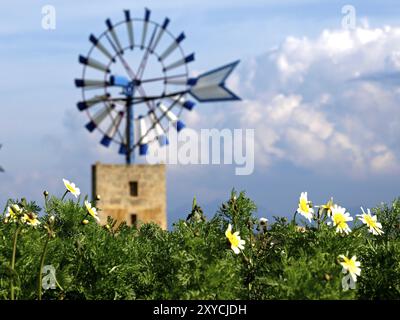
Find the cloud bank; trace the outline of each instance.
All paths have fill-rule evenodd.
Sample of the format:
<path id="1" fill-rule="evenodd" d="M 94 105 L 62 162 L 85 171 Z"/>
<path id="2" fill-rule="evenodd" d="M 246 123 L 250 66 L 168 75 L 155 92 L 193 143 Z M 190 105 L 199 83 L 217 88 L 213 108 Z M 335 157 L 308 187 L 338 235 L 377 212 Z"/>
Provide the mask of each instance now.
<path id="1" fill-rule="evenodd" d="M 400 134 L 400 81 L 396 81 L 395 74 L 400 72 L 400 28 L 387 27 L 371 29 L 367 25 L 351 30 L 324 30 L 316 39 L 287 37 L 281 45 L 260 56 L 245 62 L 230 84 L 243 98 L 243 102 L 232 106 L 234 111 L 228 115 L 219 107 L 213 124 L 220 126 L 223 118 L 223 125 L 230 126 L 234 125 L 247 128 L 255 128 L 256 148 L 255 161 L 266 170 L 273 165 L 281 161 L 287 161 L 298 167 L 306 168 L 319 174 L 335 175 L 339 174 L 353 178 L 365 178 L 371 175 L 398 175 L 400 171 L 400 148 L 398 138 Z M 196 125 L 210 126 L 210 119 L 203 115 L 195 114 L 192 118 Z"/>

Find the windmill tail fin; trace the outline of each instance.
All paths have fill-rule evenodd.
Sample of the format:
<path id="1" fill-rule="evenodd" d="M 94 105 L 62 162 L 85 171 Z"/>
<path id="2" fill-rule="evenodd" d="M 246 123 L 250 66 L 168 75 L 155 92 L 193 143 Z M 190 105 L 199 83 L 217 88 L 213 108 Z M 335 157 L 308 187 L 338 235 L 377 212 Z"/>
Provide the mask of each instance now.
<path id="1" fill-rule="evenodd" d="M 225 65 L 202 74 L 196 78 L 189 79 L 189 85 L 192 86 L 189 92 L 194 98 L 201 102 L 231 101 L 238 100 L 242 100 L 238 96 L 226 87 L 226 81 L 229 76 L 240 61 L 239 60 L 226 65 Z"/>

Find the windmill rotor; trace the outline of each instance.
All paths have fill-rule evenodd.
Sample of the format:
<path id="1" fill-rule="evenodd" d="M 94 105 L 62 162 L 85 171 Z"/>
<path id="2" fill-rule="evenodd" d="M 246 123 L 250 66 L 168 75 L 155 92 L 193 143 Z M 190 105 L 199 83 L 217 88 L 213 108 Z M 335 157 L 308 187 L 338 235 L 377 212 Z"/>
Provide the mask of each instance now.
<path id="1" fill-rule="evenodd" d="M 119 144 L 119 153 L 125 155 L 127 164 L 131 163 L 136 150 L 140 156 L 148 152 L 150 144 L 157 142 L 162 147 L 168 145 L 168 130 L 181 130 L 186 126 L 181 119 L 182 112 L 193 110 L 195 103 L 190 97 L 200 102 L 239 100 L 239 98 L 225 86 L 225 81 L 238 62 L 210 71 L 195 78 L 190 78 L 188 65 L 196 59 L 194 53 L 186 54 L 181 46 L 186 36 L 183 31 L 176 36 L 168 30 L 170 19 L 166 17 L 161 24 L 151 20 L 151 11 L 146 8 L 142 18 L 132 18 L 130 10 L 124 10 L 124 19 L 114 24 L 110 18 L 105 20 L 106 29 L 98 36 L 91 34 L 89 40 L 91 47 L 86 55 L 80 55 L 78 61 L 83 66 L 82 77 L 75 80 L 75 85 L 82 91 L 82 100 L 77 103 L 78 110 L 87 114 L 89 121 L 85 126 L 90 132 L 97 130 L 103 135 L 99 142 L 107 148 L 113 143 Z"/>

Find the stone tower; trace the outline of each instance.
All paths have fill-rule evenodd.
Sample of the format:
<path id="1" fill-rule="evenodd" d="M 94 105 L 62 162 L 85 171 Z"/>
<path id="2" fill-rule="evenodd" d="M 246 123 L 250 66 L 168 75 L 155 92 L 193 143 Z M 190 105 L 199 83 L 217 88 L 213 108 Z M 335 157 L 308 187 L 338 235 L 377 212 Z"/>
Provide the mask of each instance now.
<path id="1" fill-rule="evenodd" d="M 129 225 L 135 225 L 139 223 L 155 222 L 160 225 L 163 229 L 167 229 L 166 198 L 166 169 L 164 164 L 150 165 L 145 164 L 121 165 L 95 163 L 92 167 L 92 186 L 93 198 L 97 195 L 101 195 L 101 199 L 97 204 L 101 223 L 105 224 L 109 215 L 120 222 L 125 221 Z"/>

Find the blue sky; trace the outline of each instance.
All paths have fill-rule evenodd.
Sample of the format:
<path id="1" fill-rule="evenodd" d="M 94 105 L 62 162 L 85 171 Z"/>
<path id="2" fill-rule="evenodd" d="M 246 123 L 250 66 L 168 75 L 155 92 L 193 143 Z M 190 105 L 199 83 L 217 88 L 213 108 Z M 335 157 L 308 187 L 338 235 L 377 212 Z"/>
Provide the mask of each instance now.
<path id="1" fill-rule="evenodd" d="M 400 133 L 399 102 L 399 88 L 395 81 L 385 81 L 385 76 L 400 71 L 400 24 L 398 20 L 400 5 L 397 1 L 288 1 L 192 1 L 13 1 L 3 0 L 0 5 L 0 46 L 2 113 L 0 119 L 0 163 L 7 171 L 0 176 L 0 204 L 10 197 L 25 197 L 40 201 L 44 188 L 55 194 L 63 194 L 62 177 L 76 181 L 84 193 L 90 193 L 90 165 L 96 161 L 122 163 L 123 159 L 114 152 L 98 145 L 99 135 L 88 133 L 83 127 L 87 119 L 74 107 L 81 96 L 72 81 L 82 72 L 76 57 L 89 49 L 88 34 L 103 32 L 105 18 L 122 19 L 122 9 L 130 8 L 134 16 L 142 16 L 144 7 L 152 8 L 152 18 L 159 22 L 167 15 L 171 20 L 170 30 L 177 35 L 183 29 L 187 36 L 183 44 L 186 52 L 196 52 L 196 61 L 190 66 L 193 72 L 200 72 L 240 58 L 241 63 L 229 83 L 244 99 L 239 103 L 209 104 L 199 106 L 193 114 L 187 115 L 187 121 L 196 130 L 203 128 L 254 128 L 256 133 L 255 156 L 256 166 L 254 175 L 235 176 L 233 166 L 169 166 L 168 171 L 168 206 L 169 222 L 186 217 L 194 194 L 209 215 L 214 213 L 220 203 L 228 198 L 231 189 L 245 190 L 259 207 L 259 216 L 288 215 L 294 212 L 301 191 L 307 191 L 316 204 L 332 197 L 347 208 L 366 207 L 389 201 L 399 195 L 400 153 L 398 138 Z M 41 7 L 48 3 L 56 8 L 56 30 L 41 29 Z M 356 8 L 356 30 L 343 30 L 341 9 L 347 3 Z"/>

